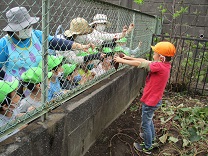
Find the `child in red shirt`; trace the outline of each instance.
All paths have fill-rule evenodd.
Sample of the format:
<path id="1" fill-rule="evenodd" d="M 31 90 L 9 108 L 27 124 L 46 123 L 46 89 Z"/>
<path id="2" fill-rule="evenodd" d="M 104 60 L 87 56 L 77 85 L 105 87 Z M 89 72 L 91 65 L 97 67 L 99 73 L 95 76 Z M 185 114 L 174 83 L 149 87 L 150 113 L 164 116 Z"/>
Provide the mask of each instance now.
<path id="1" fill-rule="evenodd" d="M 172 43 L 165 41 L 157 43 L 155 46 L 151 46 L 153 51 L 154 51 L 154 55 L 153 56 L 154 62 L 146 60 L 142 58 L 135 58 L 124 55 L 123 59 L 119 57 L 114 57 L 114 61 L 120 63 L 128 64 L 129 65 L 136 66 L 140 68 L 146 68 L 149 72 L 148 76 L 147 76 L 143 93 L 142 97 L 140 100 L 142 103 L 142 125 L 143 133 L 140 133 L 140 136 L 144 139 L 144 143 L 140 144 L 135 142 L 133 145 L 134 145 L 135 150 L 142 151 L 147 154 L 151 154 L 151 150 L 153 149 L 153 145 L 152 144 L 154 140 L 155 136 L 154 124 L 152 119 L 154 114 L 154 111 L 161 105 L 163 93 L 164 91 L 170 75 L 171 64 L 170 63 L 171 57 L 175 55 L 176 50 L 174 45 Z"/>

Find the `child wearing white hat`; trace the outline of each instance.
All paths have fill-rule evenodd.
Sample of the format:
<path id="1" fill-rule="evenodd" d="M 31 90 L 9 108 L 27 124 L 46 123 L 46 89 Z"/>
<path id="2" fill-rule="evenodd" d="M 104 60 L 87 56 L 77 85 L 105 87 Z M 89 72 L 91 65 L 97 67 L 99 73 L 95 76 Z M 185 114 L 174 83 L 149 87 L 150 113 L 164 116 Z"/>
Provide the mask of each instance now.
<path id="1" fill-rule="evenodd" d="M 110 33 L 104 32 L 103 28 L 106 27 L 110 26 L 110 22 L 108 22 L 107 17 L 106 15 L 102 14 L 98 14 L 94 17 L 94 21 L 92 23 L 88 24 L 88 22 L 84 19 L 79 17 L 72 20 L 70 24 L 70 28 L 64 32 L 64 37 L 69 39 L 70 38 L 79 43 L 83 44 L 87 44 L 91 43 L 98 47 L 101 46 L 103 47 L 108 46 L 115 46 L 115 39 L 118 39 L 124 37 L 124 36 L 132 31 L 134 27 L 134 23 L 130 24 L 129 28 L 126 27 L 128 26 L 124 26 L 122 33 Z"/>
<path id="2" fill-rule="evenodd" d="M 100 33 L 98 32 L 102 32 L 102 38 L 106 40 L 110 40 L 116 37 L 118 39 L 119 39 L 126 36 L 129 33 L 133 30 L 134 26 L 134 24 L 132 23 L 128 26 L 130 27 L 124 26 L 123 29 L 122 33 L 110 33 L 104 32 L 107 27 L 110 27 L 111 23 L 108 21 L 107 16 L 108 15 L 102 14 L 96 14 L 93 18 L 93 22 L 89 24 L 94 28 L 94 29 L 92 33 L 95 35 Z"/>

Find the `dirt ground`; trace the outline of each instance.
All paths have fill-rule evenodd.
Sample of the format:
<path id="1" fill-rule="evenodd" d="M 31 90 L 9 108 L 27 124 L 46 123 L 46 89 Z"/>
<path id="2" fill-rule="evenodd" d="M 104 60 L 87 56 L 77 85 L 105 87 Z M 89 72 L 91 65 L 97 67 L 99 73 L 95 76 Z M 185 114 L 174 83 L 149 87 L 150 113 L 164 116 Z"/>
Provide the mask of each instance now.
<path id="1" fill-rule="evenodd" d="M 125 112 L 118 118 L 108 127 L 106 128 L 99 138 L 89 150 L 85 155 L 86 156 L 138 156 L 136 155 L 142 156 L 146 154 L 140 153 L 136 153 L 134 150 L 133 145 L 132 147 L 134 141 L 141 142 L 142 142 L 141 138 L 139 136 L 141 120 L 141 105 L 139 101 L 140 97 L 136 97 L 136 98 Z M 203 103 L 207 106 L 208 100 L 207 96 L 206 98 L 195 97 L 195 99 L 188 96 L 180 96 L 179 94 L 171 92 L 171 93 L 166 92 L 163 98 L 163 102 L 164 101 L 167 103 L 171 101 L 174 105 L 178 105 L 182 103 L 190 107 L 195 105 L 197 100 L 198 102 L 199 103 Z M 171 150 L 172 146 L 172 144 L 166 143 L 164 144 L 160 144 L 160 147 L 158 148 L 153 149 L 152 154 L 156 156 L 163 155 L 162 153 L 167 153 L 164 151 Z M 156 132 L 158 137 L 162 136 L 161 127 L 157 127 L 161 125 L 156 123 L 158 121 L 154 121 L 155 125 Z M 180 155 L 180 154 L 174 151 L 169 153 L 169 155 L 174 156 Z M 176 130 L 175 132 L 173 128 L 171 133 L 172 133 L 176 136 L 180 136 Z M 207 152 L 203 153 L 201 153 L 200 156 L 208 156 Z M 176 144 L 179 146 L 182 146 L 182 141 L 180 141 Z M 155 112 L 155 115 L 157 115 L 157 112 Z M 175 98 L 178 96 L 180 98 Z M 178 137 L 178 138 L 182 140 L 180 137 Z"/>

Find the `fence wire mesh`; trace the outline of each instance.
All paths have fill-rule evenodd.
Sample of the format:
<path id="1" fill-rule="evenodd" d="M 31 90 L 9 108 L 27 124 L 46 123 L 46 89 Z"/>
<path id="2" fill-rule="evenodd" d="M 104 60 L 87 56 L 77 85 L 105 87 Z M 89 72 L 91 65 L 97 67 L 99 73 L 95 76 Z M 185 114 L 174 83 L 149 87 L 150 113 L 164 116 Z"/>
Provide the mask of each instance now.
<path id="1" fill-rule="evenodd" d="M 8 1 L 4 0 L 0 2 L 0 25 L 1 29 L 0 50 L 0 65 L 1 71 L 0 90 L 1 94 L 0 99 L 1 104 L 0 111 L 0 134 L 1 140 L 16 132 L 35 119 L 45 114 L 52 109 L 95 84 L 111 74 L 125 67 L 113 62 L 113 57 L 122 53 L 129 55 L 139 56 L 149 52 L 152 36 L 155 31 L 157 22 L 155 17 L 136 11 L 99 1 L 91 0 L 41 0 L 24 0 Z"/>

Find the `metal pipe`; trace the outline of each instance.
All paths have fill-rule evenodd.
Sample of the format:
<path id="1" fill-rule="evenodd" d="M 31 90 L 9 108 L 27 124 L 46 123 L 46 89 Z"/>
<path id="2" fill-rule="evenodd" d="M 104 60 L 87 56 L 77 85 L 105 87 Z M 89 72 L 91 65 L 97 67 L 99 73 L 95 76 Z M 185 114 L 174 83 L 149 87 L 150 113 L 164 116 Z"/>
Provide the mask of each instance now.
<path id="1" fill-rule="evenodd" d="M 130 43 L 130 48 L 132 49 L 133 40 L 134 34 L 134 28 L 131 32 Z M 133 13 L 133 22 L 135 25 L 135 13 Z"/>
<path id="2" fill-rule="evenodd" d="M 48 92 L 47 88 L 48 82 L 48 67 L 47 63 L 48 59 L 48 39 L 47 39 L 49 35 L 49 14 L 50 0 L 42 0 L 42 32 L 43 30 L 42 37 L 42 76 L 41 91 L 42 95 L 41 96 L 41 102 L 42 104 L 46 104 Z M 47 113 L 41 116 L 41 120 L 44 121 L 46 119 Z"/>

